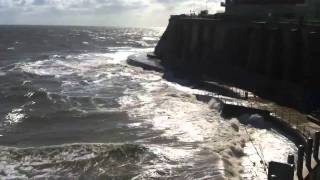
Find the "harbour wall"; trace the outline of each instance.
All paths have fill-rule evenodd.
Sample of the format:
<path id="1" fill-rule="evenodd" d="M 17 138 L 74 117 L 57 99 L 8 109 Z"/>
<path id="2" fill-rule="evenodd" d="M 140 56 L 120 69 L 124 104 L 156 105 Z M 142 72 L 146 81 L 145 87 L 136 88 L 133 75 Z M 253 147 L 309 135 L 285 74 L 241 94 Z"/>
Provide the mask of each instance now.
<path id="1" fill-rule="evenodd" d="M 281 103 L 309 110 L 318 107 L 320 87 L 319 79 L 320 75 L 320 27 L 315 25 L 310 25 L 288 22 L 256 22 L 232 19 L 222 19 L 193 17 L 181 15 L 179 16 L 171 16 L 168 26 L 162 37 L 155 48 L 155 54 L 161 59 L 162 63 L 165 67 L 173 69 L 174 72 L 181 72 L 186 75 L 198 79 L 207 78 L 225 82 L 253 92 L 259 95 Z"/>

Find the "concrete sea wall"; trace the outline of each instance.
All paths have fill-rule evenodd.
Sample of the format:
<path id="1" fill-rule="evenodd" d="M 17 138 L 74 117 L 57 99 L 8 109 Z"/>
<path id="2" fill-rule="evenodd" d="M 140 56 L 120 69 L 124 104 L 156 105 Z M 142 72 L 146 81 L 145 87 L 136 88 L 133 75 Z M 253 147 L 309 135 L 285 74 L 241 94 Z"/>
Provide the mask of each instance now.
<path id="1" fill-rule="evenodd" d="M 226 82 L 248 90 L 253 91 L 259 95 L 281 103 L 309 110 L 319 106 L 320 98 L 319 94 L 320 90 L 320 45 L 320 27 L 313 25 L 306 25 L 284 22 L 253 22 L 231 19 L 218 19 L 183 16 L 172 16 L 169 22 L 167 29 L 155 49 L 155 54 L 161 59 L 164 66 L 196 78 L 208 77 Z"/>
<path id="2" fill-rule="evenodd" d="M 292 154 L 288 154 L 288 159 L 287 163 L 274 161 L 268 162 L 268 180 L 292 180 L 296 179 L 301 180 L 319 180 L 320 176 L 319 146 L 320 140 L 320 132 L 317 132 L 309 137 L 305 137 L 299 130 L 295 128 L 289 123 L 279 118 L 280 117 L 273 116 L 271 112 L 264 110 L 241 106 L 229 104 L 223 104 L 222 115 L 227 118 L 238 117 L 243 114 L 258 114 L 262 116 L 267 121 L 272 123 L 274 127 L 280 130 L 289 137 L 296 144 L 298 148 L 298 152 L 296 155 Z"/>

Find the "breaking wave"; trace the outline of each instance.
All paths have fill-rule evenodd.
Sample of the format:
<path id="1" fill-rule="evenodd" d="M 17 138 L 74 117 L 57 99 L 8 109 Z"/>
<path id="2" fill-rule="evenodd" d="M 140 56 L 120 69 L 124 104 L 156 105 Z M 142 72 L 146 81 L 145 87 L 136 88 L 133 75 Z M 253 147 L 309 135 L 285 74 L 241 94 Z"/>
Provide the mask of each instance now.
<path id="1" fill-rule="evenodd" d="M 44 179 L 48 178 L 53 179 L 106 179 L 125 179 L 134 177 L 138 175 L 142 169 L 143 164 L 146 164 L 154 159 L 154 155 L 148 151 L 145 147 L 133 144 L 72 144 L 68 145 L 52 146 L 46 147 L 21 149 L 5 147 L 1 147 L 0 158 L 0 179 Z"/>
<path id="2" fill-rule="evenodd" d="M 258 115 L 245 115 L 237 119 L 227 120 L 220 116 L 221 103 L 212 99 L 209 103 L 198 101 L 194 94 L 210 94 L 207 92 L 190 88 L 165 80 L 162 73 L 144 70 L 141 68 L 129 66 L 126 62 L 127 57 L 135 53 L 151 51 L 159 37 L 155 32 L 138 29 L 90 29 L 56 27 L 49 30 L 50 34 L 40 38 L 41 42 L 15 40 L 15 53 L 20 54 L 13 60 L 8 58 L 4 61 L 0 61 L 0 149 L 0 179 L 203 179 L 258 179 L 266 179 L 262 165 L 254 166 L 252 162 L 258 164 L 263 153 L 265 162 L 275 159 L 282 159 L 286 153 L 295 151 L 294 145 L 285 137 L 270 128 L 266 130 L 267 123 Z M 31 27 L 25 31 L 32 34 Z M 266 150 L 257 153 L 256 149 Z M 14 54 L 5 54 L 10 58 Z M 14 46 L 9 43 L 8 47 Z"/>

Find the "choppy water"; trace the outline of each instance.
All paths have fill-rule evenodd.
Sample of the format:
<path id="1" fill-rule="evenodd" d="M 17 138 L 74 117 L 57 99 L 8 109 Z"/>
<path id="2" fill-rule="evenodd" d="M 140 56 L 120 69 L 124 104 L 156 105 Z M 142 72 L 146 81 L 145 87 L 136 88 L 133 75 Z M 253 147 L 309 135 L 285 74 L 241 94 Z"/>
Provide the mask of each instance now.
<path id="1" fill-rule="evenodd" d="M 260 163 L 262 157 L 265 162 L 272 160 L 285 161 L 288 153 L 296 150 L 294 145 L 286 137 L 271 129 L 246 126 L 240 122 L 247 121 L 262 123 L 262 127 L 271 127 L 259 116 L 244 116 L 239 119 L 225 120 L 220 115 L 218 102 L 211 102 L 211 105 L 196 100 L 194 93 L 202 92 L 164 80 L 161 73 L 141 69 L 125 64 L 127 56 L 139 52 L 152 51 L 161 34 L 161 30 L 157 29 L 106 28 L 80 27 L 0 26 L 0 175 L 0 179 L 71 179 L 148 179 L 153 178 L 170 179 L 266 179 L 264 165 Z"/>

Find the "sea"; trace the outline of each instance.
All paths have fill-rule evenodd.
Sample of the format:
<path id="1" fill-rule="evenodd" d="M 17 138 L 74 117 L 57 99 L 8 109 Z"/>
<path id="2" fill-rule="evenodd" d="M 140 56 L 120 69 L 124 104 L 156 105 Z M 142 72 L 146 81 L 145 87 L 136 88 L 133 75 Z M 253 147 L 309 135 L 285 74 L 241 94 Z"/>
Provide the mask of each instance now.
<path id="1" fill-rule="evenodd" d="M 152 52 L 165 28 L 78 27 L 68 26 L 0 26 L 0 179 L 6 180 L 25 179 L 155 179 L 212 179 L 216 180 L 229 179 L 267 179 L 267 163 L 273 160 L 285 162 L 288 154 L 296 152 L 296 148 L 292 141 L 258 115 L 244 115 L 238 118 L 224 119 L 221 115 L 221 104 L 213 99 L 210 103 L 198 101 L 195 95 L 213 93 L 182 85 L 185 79 L 165 80 L 162 73 L 131 66 L 126 63 L 127 57 L 134 54 Z M 263 126 L 254 126 L 258 123 Z"/>

